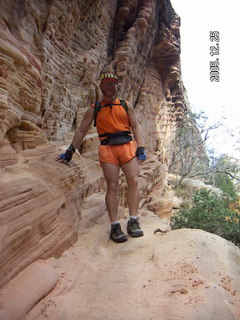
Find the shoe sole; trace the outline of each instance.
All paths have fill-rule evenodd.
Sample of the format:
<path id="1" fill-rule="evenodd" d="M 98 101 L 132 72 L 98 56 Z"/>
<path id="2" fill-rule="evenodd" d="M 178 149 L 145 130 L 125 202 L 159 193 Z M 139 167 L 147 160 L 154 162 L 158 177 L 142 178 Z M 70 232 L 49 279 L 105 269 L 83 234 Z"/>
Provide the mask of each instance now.
<path id="1" fill-rule="evenodd" d="M 144 236 L 144 233 L 141 231 L 137 231 L 139 232 L 133 233 L 128 232 L 128 233 L 130 236 L 135 238 L 136 237 L 140 237 Z"/>
<path id="2" fill-rule="evenodd" d="M 117 243 L 122 243 L 127 241 L 127 239 L 128 241 L 127 236 L 122 236 L 124 237 L 114 239 L 111 235 L 110 238 L 110 239 Z"/>

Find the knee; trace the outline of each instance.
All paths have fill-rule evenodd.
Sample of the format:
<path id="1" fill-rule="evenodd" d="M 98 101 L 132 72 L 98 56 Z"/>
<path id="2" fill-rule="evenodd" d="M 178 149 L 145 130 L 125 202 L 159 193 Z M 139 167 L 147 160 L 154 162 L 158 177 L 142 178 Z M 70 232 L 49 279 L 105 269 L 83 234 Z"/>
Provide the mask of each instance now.
<path id="1" fill-rule="evenodd" d="M 136 189 L 138 188 L 138 177 L 134 177 L 130 179 L 129 179 L 128 183 L 128 187 Z"/>
<path id="2" fill-rule="evenodd" d="M 108 191 L 117 193 L 119 188 L 119 187 L 118 183 L 114 182 L 108 182 L 107 185 L 107 189 Z"/>

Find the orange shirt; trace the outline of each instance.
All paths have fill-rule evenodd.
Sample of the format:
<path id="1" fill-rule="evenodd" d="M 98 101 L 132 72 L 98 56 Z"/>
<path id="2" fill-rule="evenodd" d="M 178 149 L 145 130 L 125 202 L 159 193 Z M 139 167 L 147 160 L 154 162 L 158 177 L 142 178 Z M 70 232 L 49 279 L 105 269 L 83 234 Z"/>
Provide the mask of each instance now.
<path id="1" fill-rule="evenodd" d="M 110 106 L 102 107 L 98 113 L 96 123 L 97 131 L 99 135 L 107 133 L 112 133 L 124 131 L 131 131 L 130 126 L 129 118 L 127 113 L 123 106 L 121 105 L 120 104 L 120 99 L 116 99 L 113 103 L 112 109 Z M 101 101 L 101 105 L 104 106 L 105 104 L 109 104 L 109 102 Z M 114 104 L 118 104 L 119 105 L 114 105 Z M 94 107 L 94 105 L 91 106 Z"/>

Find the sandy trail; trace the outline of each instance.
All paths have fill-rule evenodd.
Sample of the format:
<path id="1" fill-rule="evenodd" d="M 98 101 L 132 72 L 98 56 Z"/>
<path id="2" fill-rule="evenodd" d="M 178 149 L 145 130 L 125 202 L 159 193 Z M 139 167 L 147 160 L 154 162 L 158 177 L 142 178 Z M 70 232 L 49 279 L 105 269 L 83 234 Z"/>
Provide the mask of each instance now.
<path id="1" fill-rule="evenodd" d="M 235 281 L 230 276 L 228 266 L 220 257 L 223 253 L 222 246 L 229 250 L 219 237 L 197 230 L 180 230 L 154 234 L 154 230 L 160 226 L 160 219 L 149 212 L 144 216 L 139 217 L 145 234 L 143 238 L 131 238 L 123 244 L 117 244 L 108 239 L 109 225 L 107 221 L 98 224 L 81 234 L 77 243 L 63 254 L 62 258 L 49 260 L 61 273 L 60 281 L 54 290 L 29 313 L 25 320 L 41 319 L 62 320 L 78 320 L 82 319 L 101 320 L 148 320 L 152 319 L 167 320 L 179 319 L 190 320 L 200 320 L 204 319 L 219 320 L 226 320 L 239 319 L 239 281 Z M 224 287 L 223 279 L 228 279 L 229 288 Z M 122 226 L 126 229 L 126 220 L 121 220 Z M 205 260 L 208 255 L 208 261 Z"/>

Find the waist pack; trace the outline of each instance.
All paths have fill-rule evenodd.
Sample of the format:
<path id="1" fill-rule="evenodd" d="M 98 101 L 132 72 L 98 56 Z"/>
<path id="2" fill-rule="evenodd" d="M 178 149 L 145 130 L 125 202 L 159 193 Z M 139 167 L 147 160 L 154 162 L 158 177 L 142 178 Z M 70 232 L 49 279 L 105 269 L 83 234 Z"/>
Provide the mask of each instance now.
<path id="1" fill-rule="evenodd" d="M 99 135 L 100 137 L 107 136 L 107 138 L 103 140 L 100 141 L 101 145 L 118 145 L 125 144 L 131 141 L 132 141 L 132 136 L 130 135 L 130 131 L 125 131 L 127 132 L 108 133 L 108 134 Z"/>

